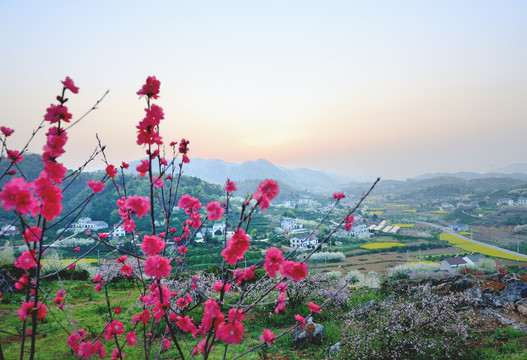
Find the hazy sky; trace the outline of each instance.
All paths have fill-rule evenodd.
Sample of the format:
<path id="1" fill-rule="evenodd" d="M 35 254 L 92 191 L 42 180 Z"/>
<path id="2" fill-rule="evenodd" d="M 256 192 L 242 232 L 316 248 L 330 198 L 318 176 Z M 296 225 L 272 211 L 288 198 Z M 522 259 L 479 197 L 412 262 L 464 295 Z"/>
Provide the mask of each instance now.
<path id="1" fill-rule="evenodd" d="M 283 166 L 330 170 L 354 177 L 374 176 L 403 179 L 427 172 L 446 171 L 487 171 L 516 162 L 527 162 L 527 1 L 198 1 L 0 1 L 0 28 L 2 47 L 0 59 L 0 106 L 3 110 L 1 124 L 18 130 L 9 141 L 10 148 L 20 149 L 61 89 L 60 81 L 70 75 L 81 91 L 67 103 L 75 119 L 88 109 L 108 88 L 111 92 L 95 112 L 69 132 L 68 155 L 62 159 L 68 167 L 80 165 L 96 146 L 96 132 L 106 146 L 110 162 L 130 161 L 144 156 L 143 149 L 135 144 L 137 123 L 142 119 L 145 102 L 135 94 L 150 74 L 162 81 L 159 103 L 167 116 L 160 126 L 165 140 L 190 139 L 191 157 L 214 158 L 237 162 L 262 158 Z M 31 150 L 40 151 L 44 141 L 42 132 L 34 141 Z"/>

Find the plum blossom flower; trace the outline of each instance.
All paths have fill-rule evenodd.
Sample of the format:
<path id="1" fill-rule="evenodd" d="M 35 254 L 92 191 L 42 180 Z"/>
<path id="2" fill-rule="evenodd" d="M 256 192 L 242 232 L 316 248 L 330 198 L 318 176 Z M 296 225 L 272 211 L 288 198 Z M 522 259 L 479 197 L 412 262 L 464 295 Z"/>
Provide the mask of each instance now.
<path id="1" fill-rule="evenodd" d="M 66 78 L 62 83 L 64 86 L 65 87 L 72 92 L 72 93 L 77 94 L 79 90 L 79 88 L 75 86 L 73 81 L 68 75 Z"/>
<path id="2" fill-rule="evenodd" d="M 42 230 L 40 227 L 36 226 L 32 226 L 27 228 L 24 232 L 23 239 L 24 237 L 24 242 L 39 242 L 42 234 Z"/>
<path id="3" fill-rule="evenodd" d="M 248 250 L 249 246 L 250 240 L 243 229 L 239 228 L 237 232 L 227 241 L 227 247 L 220 253 L 224 256 L 224 261 L 227 261 L 230 265 L 234 264 L 243 257 L 244 253 Z"/>
<path id="4" fill-rule="evenodd" d="M 279 187 L 276 181 L 270 179 L 266 179 L 266 180 L 259 184 L 259 186 L 253 195 L 253 198 L 257 200 L 261 210 L 265 213 L 267 208 L 269 207 L 271 201 L 278 195 L 279 191 Z"/>
<path id="5" fill-rule="evenodd" d="M 25 251 L 19 256 L 14 265 L 19 268 L 23 269 L 28 270 L 36 265 L 36 261 L 35 260 L 33 251 Z"/>
<path id="6" fill-rule="evenodd" d="M 345 225 L 345 229 L 346 231 L 350 231 L 353 225 L 354 220 L 354 216 L 352 214 L 348 214 L 346 218 Z"/>
<path id="7" fill-rule="evenodd" d="M 146 258 L 145 265 L 145 274 L 149 276 L 155 277 L 159 280 L 162 278 L 167 277 L 172 269 L 170 262 L 167 258 L 156 255 Z"/>
<path id="8" fill-rule="evenodd" d="M 220 205 L 219 201 L 211 201 L 210 203 L 205 206 L 206 210 L 208 211 L 207 216 L 207 217 L 209 221 L 213 221 L 221 219 L 222 216 L 225 210 Z"/>
<path id="9" fill-rule="evenodd" d="M 15 164 L 18 163 L 23 160 L 23 158 L 18 150 L 7 150 L 7 156 L 6 156 L 11 162 Z"/>
<path id="10" fill-rule="evenodd" d="M 60 121 L 69 122 L 72 117 L 72 114 L 68 113 L 68 108 L 65 106 L 57 105 L 53 105 L 53 104 L 46 110 L 46 114 L 44 117 L 45 120 L 50 122 L 52 124 Z"/>
<path id="11" fill-rule="evenodd" d="M 283 256 L 282 251 L 274 247 L 270 247 L 266 252 L 264 267 L 270 277 L 273 278 L 277 275 L 276 274 L 284 260 Z"/>
<path id="12" fill-rule="evenodd" d="M 129 346 L 132 346 L 136 344 L 136 339 L 137 337 L 135 331 L 133 331 L 126 334 L 127 345 Z"/>
<path id="13" fill-rule="evenodd" d="M 1 125 L 0 130 L 6 137 L 8 137 L 14 133 L 14 130 L 8 127 L 2 126 Z"/>
<path id="14" fill-rule="evenodd" d="M 193 197 L 188 194 L 184 194 L 179 200 L 178 203 L 178 207 L 184 209 L 187 215 L 190 215 L 192 210 L 200 211 L 201 207 L 201 203 L 198 199 Z"/>
<path id="15" fill-rule="evenodd" d="M 339 200 L 345 198 L 345 197 L 344 193 L 340 192 L 336 193 L 333 194 L 333 199 Z"/>
<path id="16" fill-rule="evenodd" d="M 94 194 L 99 192 L 103 190 L 104 188 L 104 184 L 101 182 L 92 180 L 86 183 L 92 190 L 92 191 Z"/>
<path id="17" fill-rule="evenodd" d="M 34 185 L 25 181 L 23 178 L 12 178 L 9 182 L 4 185 L 4 189 L 0 193 L 1 204 L 6 211 L 13 209 L 23 215 L 30 213 L 33 216 L 37 215 L 39 203 L 37 199 L 32 195 L 31 191 Z"/>
<path id="18" fill-rule="evenodd" d="M 147 214 L 150 209 L 149 199 L 145 197 L 141 197 L 137 195 L 134 195 L 127 198 L 124 205 L 126 209 L 129 209 L 133 211 L 138 218 L 140 218 L 145 215 Z"/>
<path id="19" fill-rule="evenodd" d="M 108 165 L 106 168 L 106 173 L 107 173 L 109 177 L 114 178 L 116 176 L 117 172 L 118 171 L 114 165 Z"/>
<path id="20" fill-rule="evenodd" d="M 304 329 L 306 325 L 305 322 L 305 318 L 298 314 L 297 313 L 294 317 L 297 323 L 300 323 L 301 328 Z"/>
<path id="21" fill-rule="evenodd" d="M 226 185 L 224 189 L 227 193 L 231 193 L 237 190 L 237 188 L 235 182 L 228 180 L 226 181 Z"/>
<path id="22" fill-rule="evenodd" d="M 263 331 L 263 335 L 258 339 L 265 341 L 268 346 L 269 346 L 276 341 L 273 340 L 277 337 L 276 336 L 274 333 L 272 333 L 270 329 L 264 329 Z"/>
<path id="23" fill-rule="evenodd" d="M 307 304 L 311 312 L 316 313 L 320 313 L 321 311 L 321 306 L 317 305 L 312 302 L 308 302 L 308 304 Z"/>
<path id="24" fill-rule="evenodd" d="M 107 324 L 106 328 L 105 329 L 106 336 L 105 337 L 106 340 L 113 339 L 116 335 L 120 335 L 124 333 L 124 328 L 123 323 L 119 321 L 114 319 L 111 323 Z"/>
<path id="25" fill-rule="evenodd" d="M 143 96 L 144 95 L 150 98 L 156 99 L 160 96 L 158 96 L 160 89 L 160 82 L 161 81 L 157 80 L 155 76 L 148 76 L 146 82 L 142 87 L 137 93 L 137 95 Z"/>
<path id="26" fill-rule="evenodd" d="M 281 275 L 287 278 L 291 278 L 294 281 L 299 281 L 305 278 L 307 274 L 307 265 L 304 263 L 299 263 L 292 261 L 283 261 L 282 267 L 280 270 Z"/>
<path id="27" fill-rule="evenodd" d="M 165 247 L 165 242 L 155 235 L 145 235 L 142 242 L 141 247 L 143 251 L 146 255 L 155 255 L 161 252 Z"/>

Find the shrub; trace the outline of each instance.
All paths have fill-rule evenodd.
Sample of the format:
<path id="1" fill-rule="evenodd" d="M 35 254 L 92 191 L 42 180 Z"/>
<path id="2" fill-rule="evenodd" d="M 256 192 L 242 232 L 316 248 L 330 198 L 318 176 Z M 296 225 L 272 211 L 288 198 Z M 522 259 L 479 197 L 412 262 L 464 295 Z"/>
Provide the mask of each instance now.
<path id="1" fill-rule="evenodd" d="M 386 299 L 380 302 L 374 302 L 366 309 L 351 312 L 344 321 L 341 358 L 350 359 L 460 359 L 464 356 L 462 351 L 468 344 L 468 326 L 462 315 L 455 310 L 459 304 L 452 298 L 446 297 L 436 300 L 415 297 L 407 298 L 400 297 Z"/>

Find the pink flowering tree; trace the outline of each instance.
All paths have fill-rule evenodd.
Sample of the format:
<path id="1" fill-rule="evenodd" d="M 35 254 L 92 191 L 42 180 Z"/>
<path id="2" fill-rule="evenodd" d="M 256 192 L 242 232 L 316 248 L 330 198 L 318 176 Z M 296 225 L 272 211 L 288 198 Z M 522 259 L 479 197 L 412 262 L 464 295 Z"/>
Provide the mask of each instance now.
<path id="1" fill-rule="evenodd" d="M 73 353 L 81 359 L 105 358 L 109 354 L 112 359 L 123 359 L 129 346 L 142 346 L 145 359 L 156 358 L 164 351 L 175 348 L 177 356 L 182 359 L 199 354 L 206 360 L 218 342 L 225 344 L 223 358 L 227 357 L 228 345 L 241 342 L 245 329 L 245 318 L 253 309 L 263 306 L 273 306 L 276 313 L 284 312 L 288 303 L 287 292 L 288 285 L 303 280 L 307 274 L 306 260 L 324 244 L 340 226 L 349 231 L 353 223 L 353 212 L 374 187 L 376 182 L 358 203 L 320 243 L 299 262 L 293 261 L 295 250 L 285 254 L 276 247 L 269 247 L 260 261 L 248 267 L 241 266 L 251 242 L 248 232 L 253 216 L 258 210 L 265 213 L 279 192 L 279 185 L 272 179 L 263 180 L 252 195 L 248 193 L 240 209 L 233 209 L 230 202 L 237 185 L 227 178 L 222 199 L 214 200 L 203 206 L 199 199 L 188 194 L 180 195 L 179 188 L 184 166 L 189 160 L 189 140 L 167 141 L 160 135 L 164 111 L 156 102 L 160 93 L 160 81 L 153 77 L 148 78 L 137 94 L 146 101 L 144 116 L 137 126 L 137 144 L 145 149 L 146 157 L 135 169 L 140 177 L 145 177 L 149 185 L 149 196 L 140 196 L 128 190 L 125 173 L 128 164 L 113 165 L 106 162 L 105 147 L 100 142 L 90 161 L 99 155 L 107 165 L 103 179 L 88 181 L 89 195 L 71 211 L 63 213 L 63 194 L 84 168 L 67 175 L 67 170 L 60 162 L 68 136 L 68 130 L 81 119 L 72 122 L 73 117 L 65 104 L 70 94 L 77 94 L 79 90 L 68 76 L 56 103 L 47 108 L 44 120 L 30 138 L 45 130 L 46 141 L 41 158 L 45 168 L 33 182 L 28 180 L 18 167 L 28 146 L 19 151 L 8 149 L 8 139 L 14 130 L 2 126 L 2 151 L 10 165 L 0 178 L 10 178 L 0 192 L 1 205 L 4 210 L 13 212 L 22 231 L 26 249 L 16 259 L 15 266 L 25 272 L 16 282 L 16 288 L 25 292 L 25 299 L 17 313 L 21 323 L 20 360 L 27 354 L 33 360 L 37 351 L 38 322 L 47 317 L 50 310 L 59 310 L 70 325 L 67 343 Z M 77 259 L 63 268 L 72 269 L 77 261 L 88 255 L 100 245 L 107 247 L 114 255 L 115 266 L 122 275 L 131 278 L 138 284 L 139 294 L 133 315 L 125 319 L 122 306 L 110 307 L 112 292 L 108 274 L 100 273 L 93 278 L 95 292 L 104 291 L 107 304 L 105 324 L 97 336 L 89 338 L 81 323 L 76 323 L 68 311 L 67 290 L 63 289 L 52 295 L 41 287 L 41 269 L 46 249 L 61 237 L 60 231 L 55 238 L 47 238 L 48 231 L 60 222 L 69 226 L 79 217 L 89 201 L 110 185 L 118 198 L 116 204 L 122 225 L 130 239 L 135 239 L 133 251 L 120 249 L 109 242 L 110 233 L 88 234 L 98 244 L 79 255 Z M 198 282 L 198 276 L 184 276 L 189 270 L 186 257 L 187 251 L 194 243 L 198 233 L 208 222 L 223 221 L 226 229 L 232 229 L 233 236 L 224 235 L 221 255 L 217 258 L 221 276 L 209 282 Z M 307 318 L 313 313 L 318 313 L 342 288 L 321 304 L 307 303 L 310 313 L 295 315 L 296 322 L 276 336 L 270 329 L 261 329 L 260 344 L 246 351 L 241 356 L 259 347 L 272 345 L 278 337 L 305 325 Z M 137 231 L 136 220 L 144 217 L 149 219 L 150 230 Z M 174 224 L 174 211 L 177 207 L 186 214 L 183 223 Z M 254 282 L 255 271 L 260 268 L 265 269 L 265 276 Z M 334 193 L 335 202 L 326 219 L 345 194 Z M 183 279 L 188 279 L 187 286 L 183 286 Z M 177 246 L 166 246 L 170 242 Z"/>

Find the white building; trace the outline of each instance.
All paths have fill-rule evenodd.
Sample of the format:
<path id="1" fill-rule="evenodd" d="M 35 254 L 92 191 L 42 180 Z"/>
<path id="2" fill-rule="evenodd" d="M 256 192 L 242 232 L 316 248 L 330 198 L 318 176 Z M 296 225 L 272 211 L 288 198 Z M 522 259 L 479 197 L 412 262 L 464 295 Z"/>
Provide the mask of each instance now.
<path id="1" fill-rule="evenodd" d="M 126 235 L 126 233 L 124 229 L 124 226 L 114 226 L 112 233 L 112 235 L 114 238 L 121 237 L 125 237 Z"/>
<path id="2" fill-rule="evenodd" d="M 292 230 L 301 229 L 303 228 L 303 224 L 299 223 L 296 219 L 289 218 L 285 218 L 281 220 L 281 228 L 285 230 Z"/>
<path id="3" fill-rule="evenodd" d="M 527 198 L 523 197 L 522 197 L 518 198 L 518 199 L 516 203 L 516 205 L 521 206 L 527 206 Z"/>
<path id="4" fill-rule="evenodd" d="M 290 247 L 295 248 L 302 248 L 313 247 L 317 245 L 318 243 L 318 237 L 314 235 L 310 235 L 312 236 L 301 236 L 290 239 Z"/>
<path id="5" fill-rule="evenodd" d="M 221 233 L 221 235 L 223 235 L 225 230 L 225 223 L 221 222 L 222 223 L 214 223 L 212 229 L 212 233 L 213 235 L 217 235 L 217 232 L 220 231 Z"/>
<path id="6" fill-rule="evenodd" d="M 349 232 L 349 235 L 353 237 L 358 237 L 363 238 L 367 237 L 368 239 L 370 236 L 370 232 L 368 227 L 363 223 L 354 223 L 352 227 Z"/>
<path id="7" fill-rule="evenodd" d="M 106 222 L 102 221 L 92 221 L 92 219 L 88 217 L 82 217 L 75 223 L 73 223 L 71 227 L 72 227 L 76 229 L 85 229 L 96 230 L 108 228 L 109 226 Z"/>

